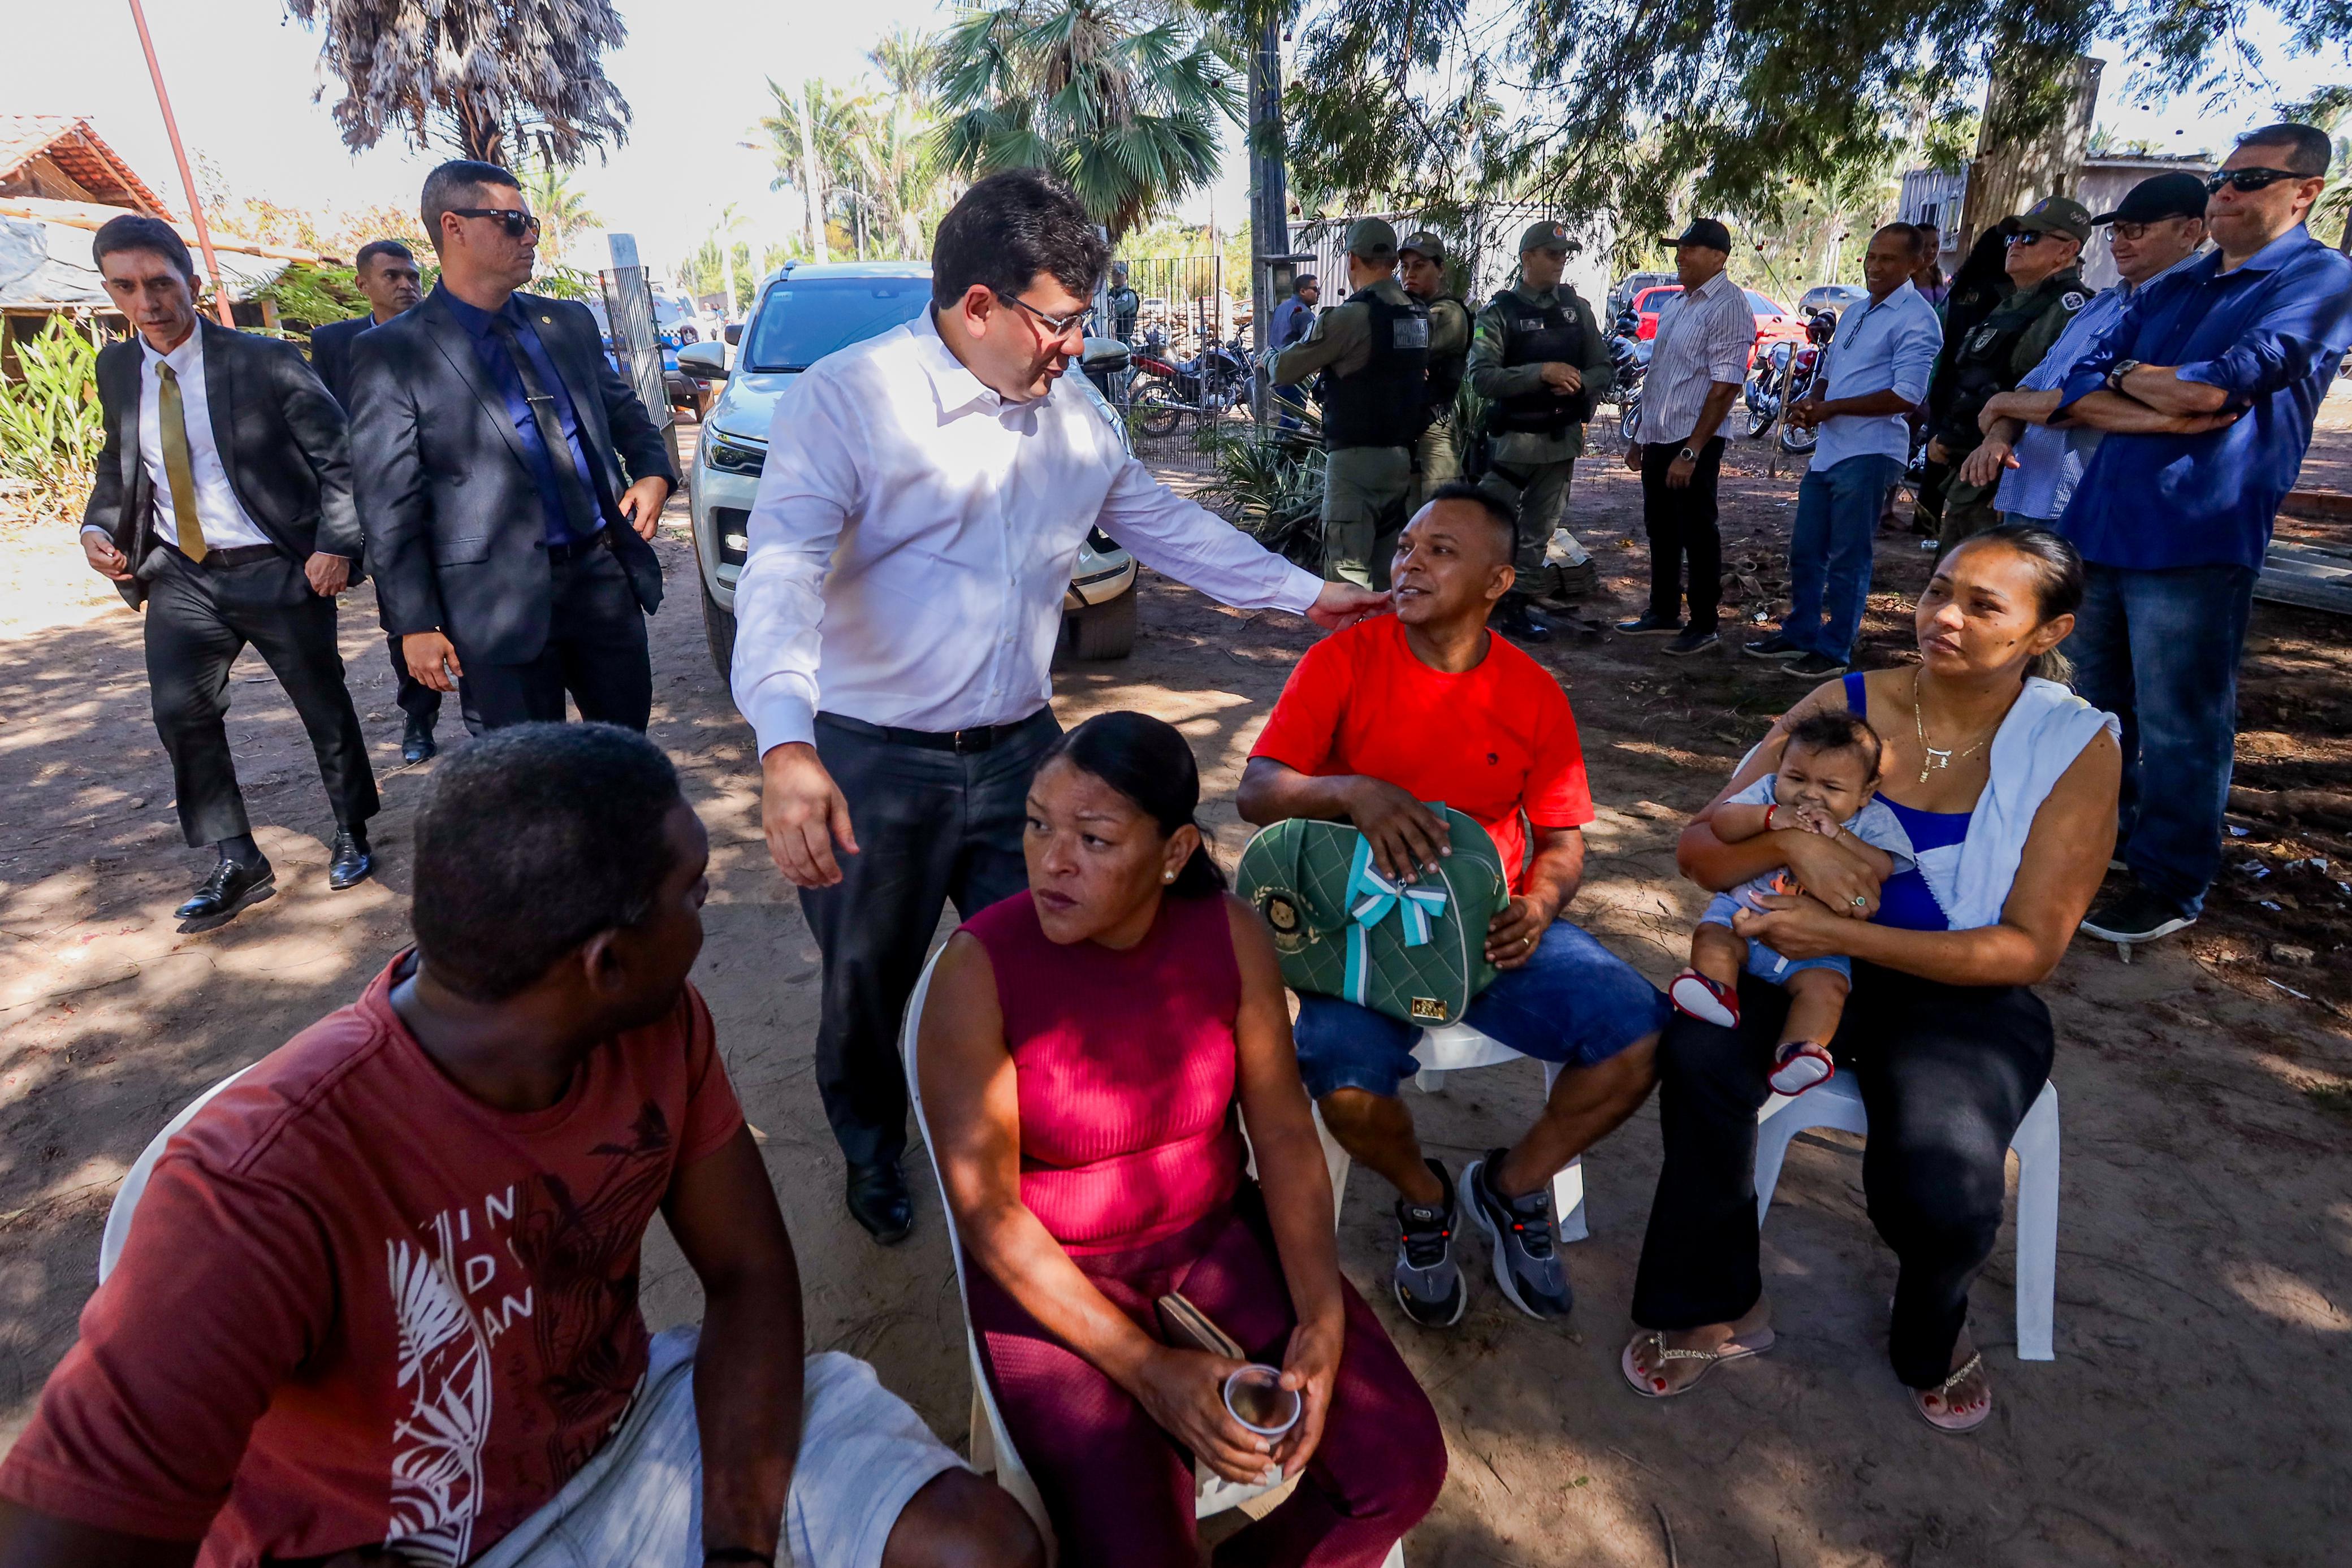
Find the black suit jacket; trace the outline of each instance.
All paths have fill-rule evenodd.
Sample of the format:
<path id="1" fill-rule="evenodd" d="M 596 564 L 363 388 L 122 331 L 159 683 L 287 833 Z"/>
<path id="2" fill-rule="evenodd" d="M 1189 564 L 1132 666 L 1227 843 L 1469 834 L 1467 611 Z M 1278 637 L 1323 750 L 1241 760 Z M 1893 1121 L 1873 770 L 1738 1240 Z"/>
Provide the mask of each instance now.
<path id="1" fill-rule="evenodd" d="M 352 405 L 351 371 L 352 344 L 356 338 L 376 325 L 372 313 L 316 327 L 310 337 L 310 366 L 348 414 Z"/>
<path id="2" fill-rule="evenodd" d="M 352 493 L 345 415 L 293 344 L 236 331 L 200 318 L 206 400 L 214 440 L 238 500 L 256 525 L 298 565 L 318 551 L 345 556 L 358 572 L 364 544 Z M 139 424 L 142 371 L 142 342 L 137 336 L 101 350 L 96 368 L 106 439 L 83 524 L 103 528 L 130 562 L 134 580 L 116 585 L 133 608 L 144 602 L 145 584 L 161 563 L 152 519 L 154 490 L 141 457 Z"/>
<path id="3" fill-rule="evenodd" d="M 387 631 L 404 635 L 438 629 L 451 638 L 461 660 L 524 664 L 542 652 L 549 632 L 551 593 L 541 499 L 502 394 L 480 367 L 471 338 L 437 287 L 418 307 L 355 338 L 352 350 L 353 467 Z M 677 482 L 663 438 L 634 392 L 605 361 L 594 317 L 579 303 L 518 294 L 574 404 L 597 497 L 608 517 L 629 482 L 654 475 Z M 656 552 L 625 524 L 614 522 L 604 532 L 645 611 L 654 612 L 663 595 Z"/>

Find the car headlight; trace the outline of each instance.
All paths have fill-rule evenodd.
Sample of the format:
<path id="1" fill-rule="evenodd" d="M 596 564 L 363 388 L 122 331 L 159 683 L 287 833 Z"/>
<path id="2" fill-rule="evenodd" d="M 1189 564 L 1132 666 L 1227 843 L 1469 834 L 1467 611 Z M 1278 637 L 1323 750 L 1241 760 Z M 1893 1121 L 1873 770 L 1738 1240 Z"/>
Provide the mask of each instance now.
<path id="1" fill-rule="evenodd" d="M 703 447 L 704 456 L 711 466 L 724 472 L 752 476 L 761 475 L 764 462 L 764 452 L 761 448 L 729 440 L 714 434 L 708 439 Z"/>

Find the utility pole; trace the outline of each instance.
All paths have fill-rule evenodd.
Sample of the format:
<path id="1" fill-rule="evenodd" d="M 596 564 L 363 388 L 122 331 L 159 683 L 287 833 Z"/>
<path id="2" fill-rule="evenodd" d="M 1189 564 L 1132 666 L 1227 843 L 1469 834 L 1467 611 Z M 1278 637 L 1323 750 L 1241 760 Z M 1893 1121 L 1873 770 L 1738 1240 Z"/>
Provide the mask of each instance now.
<path id="1" fill-rule="evenodd" d="M 2045 195 L 2074 193 L 2087 151 L 2104 63 L 2088 56 L 2076 57 L 2067 81 L 2071 102 L 2058 121 L 2034 139 L 2020 138 L 2014 128 L 2022 102 L 2035 84 L 2014 77 L 2011 66 L 1997 61 L 1990 83 L 1978 146 L 1968 172 L 1958 245 L 1959 255 L 1966 256 L 1978 237 L 2006 216 L 2021 213 Z"/>
<path id="2" fill-rule="evenodd" d="M 812 122 L 808 101 L 811 83 L 804 81 L 795 99 L 801 144 L 802 181 L 810 247 L 814 261 L 822 265 L 829 261 L 824 219 L 819 201 Z"/>
<path id="3" fill-rule="evenodd" d="M 1269 14 L 1251 51 L 1248 63 L 1251 248 L 1256 253 L 1252 268 L 1252 347 L 1261 357 L 1268 348 L 1274 292 L 1271 264 L 1265 259 L 1288 254 L 1286 174 L 1283 147 L 1281 39 L 1279 17 Z M 1266 416 L 1264 378 L 1252 377 L 1254 410 L 1261 424 Z"/>
<path id="4" fill-rule="evenodd" d="M 221 323 L 234 330 L 236 325 L 226 280 L 219 267 L 200 198 L 169 99 L 141 1 L 128 0 L 175 160 L 205 267 L 215 285 L 216 313 Z"/>

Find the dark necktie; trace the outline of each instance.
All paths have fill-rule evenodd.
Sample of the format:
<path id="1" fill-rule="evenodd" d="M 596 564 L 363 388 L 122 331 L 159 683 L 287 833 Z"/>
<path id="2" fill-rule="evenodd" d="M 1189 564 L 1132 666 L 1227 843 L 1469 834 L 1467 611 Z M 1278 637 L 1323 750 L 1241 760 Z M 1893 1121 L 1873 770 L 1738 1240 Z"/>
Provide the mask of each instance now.
<path id="1" fill-rule="evenodd" d="M 553 469 L 569 530 L 576 539 L 583 540 L 594 536 L 604 524 L 563 433 L 553 398 L 539 377 L 531 358 L 520 342 L 513 323 L 502 313 L 491 316 L 490 329 L 504 345 L 518 373 L 541 438 Z"/>

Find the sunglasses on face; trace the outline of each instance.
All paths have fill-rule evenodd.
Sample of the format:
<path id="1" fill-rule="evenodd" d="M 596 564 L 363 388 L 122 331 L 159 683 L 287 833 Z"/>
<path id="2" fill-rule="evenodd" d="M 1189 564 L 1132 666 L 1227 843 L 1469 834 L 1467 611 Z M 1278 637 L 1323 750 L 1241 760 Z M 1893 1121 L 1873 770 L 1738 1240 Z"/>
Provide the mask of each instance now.
<path id="1" fill-rule="evenodd" d="M 477 217 L 497 220 L 509 238 L 518 238 L 540 232 L 541 223 L 535 215 L 523 209 L 447 209 L 453 214 L 464 217 Z"/>
<path id="2" fill-rule="evenodd" d="M 2030 247 L 2054 237 L 2041 231 L 2025 230 L 2011 236 L 2008 242 L 2011 246 Z"/>
<path id="3" fill-rule="evenodd" d="M 2216 193 L 2225 185 L 2242 193 L 2258 191 L 2282 180 L 2298 180 L 2306 177 L 2286 171 L 2260 167 L 2250 167 L 2234 170 L 2225 170 L 2206 177 L 2204 183 L 2209 194 Z"/>
<path id="4" fill-rule="evenodd" d="M 1087 311 L 1083 309 L 1060 318 L 1048 315 L 1017 297 L 999 294 L 997 298 L 1019 308 L 1035 319 L 1051 338 L 1066 338 L 1082 326 Z"/>

